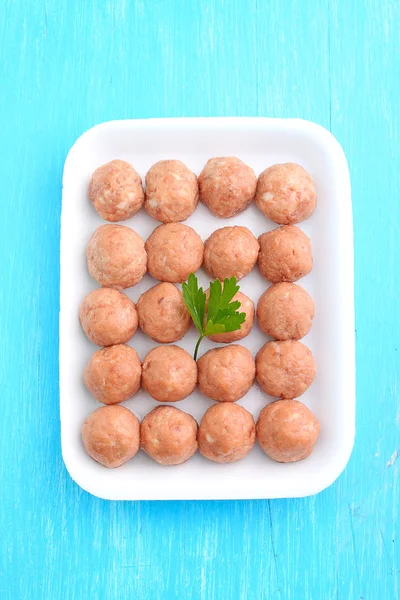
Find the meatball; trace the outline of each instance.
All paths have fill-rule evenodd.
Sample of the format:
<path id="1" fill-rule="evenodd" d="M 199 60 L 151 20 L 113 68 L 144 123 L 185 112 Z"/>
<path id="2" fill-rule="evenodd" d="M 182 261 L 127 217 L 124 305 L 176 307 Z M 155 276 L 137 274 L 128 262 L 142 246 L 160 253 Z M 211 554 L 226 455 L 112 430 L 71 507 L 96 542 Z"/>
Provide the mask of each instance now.
<path id="1" fill-rule="evenodd" d="M 273 283 L 284 282 L 294 282 L 308 274 L 312 270 L 313 262 L 311 244 L 310 240 L 298 227 L 289 225 L 290 226 L 283 226 L 269 232 L 264 233 L 259 237 L 260 249 L 258 260 L 260 270 L 263 276 L 269 281 Z"/>
<path id="2" fill-rule="evenodd" d="M 238 214 L 248 207 L 255 196 L 257 183 L 257 179 L 253 170 L 239 159 L 232 157 L 223 157 L 209 159 L 199 177 L 199 183 L 200 199 L 209 209 L 216 216 L 222 218 L 228 218 Z"/>
<path id="3" fill-rule="evenodd" d="M 125 226 L 108 224 L 99 227 L 92 236 L 87 247 L 87 256 L 89 273 L 101 286 L 122 289 L 134 286 L 140 281 L 146 272 L 147 257 L 143 240 L 135 231 Z"/>
<path id="4" fill-rule="evenodd" d="M 213 278 L 218 278 L 222 281 L 226 278 L 230 278 L 235 276 L 238 281 L 248 274 L 254 266 L 257 260 L 259 249 L 259 244 L 257 240 L 249 230 L 245 227 L 239 226 L 233 227 L 225 227 L 214 231 L 210 237 L 206 240 L 204 248 L 204 267 L 210 274 Z"/>
<path id="5" fill-rule="evenodd" d="M 186 220 L 194 211 L 198 203 L 198 199 L 199 195 L 197 177 L 185 164 L 178 160 L 162 160 L 153 165 L 146 175 L 145 209 L 153 218 L 164 223 L 177 222 Z"/>
<path id="6" fill-rule="evenodd" d="M 141 177 L 130 164 L 122 160 L 114 160 L 103 165 L 94 171 L 89 186 L 89 199 L 91 203 L 102 218 L 110 222 L 122 221 L 131 218 L 138 212 L 142 205 L 144 200 L 144 195 Z"/>
<path id="7" fill-rule="evenodd" d="M 201 266 L 203 262 L 204 248 L 203 242 L 199 236 L 191 227 L 178 223 L 168 223 L 157 227 L 147 240 L 145 245 L 148 256 L 148 271 L 155 279 L 176 283 L 185 281 L 190 273 L 197 271 Z"/>
<path id="8" fill-rule="evenodd" d="M 264 452 L 275 461 L 287 463 L 302 460 L 310 455 L 318 438 L 320 430 L 319 422 L 310 410 L 300 401 L 292 400 L 278 400 L 265 407 L 260 413 L 256 428 L 258 441 Z"/>
<path id="9" fill-rule="evenodd" d="M 278 340 L 300 339 L 308 333 L 311 327 L 314 314 L 314 304 L 310 295 L 301 287 L 295 284 L 289 283 L 278 283 L 267 289 L 260 298 L 257 307 L 257 316 L 260 328 L 265 333 Z"/>
<path id="10" fill-rule="evenodd" d="M 245 409 L 239 405 L 233 404 L 215 404 L 208 409 L 204 415 L 199 428 L 198 439 L 199 451 L 205 458 L 218 463 L 227 463 L 236 461 L 245 457 L 250 451 L 255 443 L 255 423 L 252 415 Z"/>
<path id="11" fill-rule="evenodd" d="M 193 456 L 198 447 L 197 440 L 197 432 L 198 426 L 196 421 L 191 415 L 171 406 L 162 406 L 154 409 L 145 416 L 141 425 L 140 432 L 141 447 L 152 459 L 161 464 L 166 465 L 175 465 L 183 463 Z"/>
<path id="12" fill-rule="evenodd" d="M 161 283 L 151 288 L 141 295 L 138 301 L 137 306 L 139 326 L 141 330 L 157 342 L 164 343 L 168 343 L 177 341 L 183 337 L 189 329 L 191 324 L 191 317 L 185 305 L 181 291 L 172 284 L 168 283 Z"/>
<path id="13" fill-rule="evenodd" d="M 110 405 L 125 401 L 137 393 L 140 388 L 141 374 L 141 361 L 136 351 L 132 348 L 126 345 L 120 344 L 98 350 L 94 353 L 87 366 L 84 373 L 84 382 L 88 390 L 102 403 Z"/>
<path id="14" fill-rule="evenodd" d="M 300 165 L 292 163 L 272 165 L 261 173 L 258 180 L 256 198 L 256 204 L 267 217 L 278 224 L 291 224 L 298 223 L 309 218 L 313 214 L 316 204 L 316 191 L 312 177 Z"/>
<path id="15" fill-rule="evenodd" d="M 96 461 L 108 468 L 114 468 L 120 466 L 135 456 L 139 449 L 140 439 L 140 425 L 139 421 L 135 415 L 124 406 L 104 406 L 96 410 L 88 416 L 83 425 L 82 430 L 82 439 L 86 452 Z"/>
<path id="16" fill-rule="evenodd" d="M 110 288 L 101 288 L 93 291 L 87 295 L 81 304 L 79 314 L 80 323 L 85 333 L 90 341 L 99 346 L 108 346 L 125 343 L 129 341 L 137 330 L 138 324 L 138 315 L 134 303 L 123 293 Z"/>
<path id="17" fill-rule="evenodd" d="M 310 349 L 300 342 L 292 340 L 285 341 L 272 341 L 265 344 L 258 353 L 256 357 L 256 375 L 257 381 L 266 394 L 275 397 L 290 399 L 296 398 L 301 395 L 306 391 L 313 381 L 315 376 L 315 363 Z"/>
<path id="18" fill-rule="evenodd" d="M 198 361 L 198 384 L 201 392 L 212 399 L 221 402 L 235 402 L 244 396 L 249 390 L 253 384 L 255 376 L 255 362 L 249 350 L 239 345 L 231 345 L 223 347 L 211 349 L 202 356 Z"/>
<path id="19" fill-rule="evenodd" d="M 175 402 L 183 399 L 190 395 L 194 390 L 197 382 L 197 364 L 187 351 L 177 346 L 174 345 L 170 346 L 160 346 L 152 349 L 146 356 L 143 363 L 142 386 L 155 400 L 162 402 Z"/>
<path id="20" fill-rule="evenodd" d="M 239 291 L 233 298 L 231 302 L 238 301 L 242 304 L 238 310 L 246 314 L 246 320 L 241 326 L 239 330 L 209 336 L 209 339 L 218 343 L 231 343 L 245 338 L 250 332 L 254 323 L 254 316 L 255 310 L 253 301 L 246 295 Z"/>

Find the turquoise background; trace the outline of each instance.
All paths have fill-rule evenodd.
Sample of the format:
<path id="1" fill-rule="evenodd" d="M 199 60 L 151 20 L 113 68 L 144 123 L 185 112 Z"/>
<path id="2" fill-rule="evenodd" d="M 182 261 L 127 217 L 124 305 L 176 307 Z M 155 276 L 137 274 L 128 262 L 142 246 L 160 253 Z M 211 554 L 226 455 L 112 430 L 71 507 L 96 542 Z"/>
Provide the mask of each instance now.
<path id="1" fill-rule="evenodd" d="M 224 0 L 116 1 L 97 0 L 0 0 L 0 371 L 0 597 L 4 600 L 50 600 L 173 599 L 393 600 L 399 597 L 400 548 L 399 509 L 400 416 L 398 384 L 400 331 L 399 309 L 400 209 L 400 2 L 387 0 Z M 352 176 L 355 244 L 355 283 L 357 346 L 357 432 L 355 448 L 347 469 L 336 483 L 316 497 L 297 500 L 226 502 L 106 502 L 90 496 L 75 485 L 66 472 L 60 453 L 58 382 L 59 237 L 62 165 L 69 148 L 83 131 L 101 121 L 126 118 L 207 115 L 303 117 L 329 128 L 345 148 Z"/>

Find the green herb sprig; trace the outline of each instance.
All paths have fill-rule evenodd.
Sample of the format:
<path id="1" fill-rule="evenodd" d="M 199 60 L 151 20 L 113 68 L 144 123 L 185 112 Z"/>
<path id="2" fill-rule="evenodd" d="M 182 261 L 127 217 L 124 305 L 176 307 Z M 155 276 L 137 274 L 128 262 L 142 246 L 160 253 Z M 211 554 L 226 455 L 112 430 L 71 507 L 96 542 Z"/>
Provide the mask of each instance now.
<path id="1" fill-rule="evenodd" d="M 240 329 L 246 318 L 246 313 L 237 311 L 242 304 L 238 301 L 232 302 L 232 299 L 239 290 L 235 277 L 225 279 L 223 285 L 219 279 L 210 283 L 210 290 L 208 302 L 207 316 L 206 313 L 206 294 L 199 285 L 197 277 L 192 273 L 188 276 L 188 281 L 182 284 L 182 291 L 185 304 L 200 335 L 195 347 L 194 358 L 196 361 L 200 344 L 203 338 L 211 335 L 235 331 Z"/>

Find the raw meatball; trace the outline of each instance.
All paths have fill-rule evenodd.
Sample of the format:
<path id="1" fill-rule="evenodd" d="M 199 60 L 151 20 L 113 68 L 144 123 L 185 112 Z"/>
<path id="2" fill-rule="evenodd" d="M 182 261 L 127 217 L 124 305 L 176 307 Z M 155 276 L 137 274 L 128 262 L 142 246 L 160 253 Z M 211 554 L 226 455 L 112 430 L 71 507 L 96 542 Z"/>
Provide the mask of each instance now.
<path id="1" fill-rule="evenodd" d="M 226 278 L 230 278 L 234 276 L 239 280 L 248 274 L 254 266 L 257 260 L 259 249 L 259 244 L 257 240 L 249 230 L 245 227 L 239 226 L 233 227 L 225 227 L 214 231 L 205 243 L 204 254 L 204 267 L 210 274 L 213 278 L 218 278 L 222 281 Z"/>
<path id="2" fill-rule="evenodd" d="M 146 272 L 147 257 L 143 240 L 135 231 L 125 226 L 108 224 L 99 227 L 92 236 L 87 247 L 87 255 L 89 274 L 102 286 L 117 289 L 124 289 L 136 285 L 142 278 Z"/>
<path id="3" fill-rule="evenodd" d="M 81 325 L 89 340 L 99 346 L 108 346 L 125 343 L 129 341 L 137 330 L 138 324 L 138 315 L 134 304 L 124 293 L 108 288 L 102 288 L 93 291 L 86 296 L 80 307 L 79 317 Z"/>
<path id="4" fill-rule="evenodd" d="M 285 341 L 272 341 L 265 344 L 258 353 L 256 357 L 256 375 L 257 381 L 266 394 L 275 397 L 290 399 L 295 398 L 301 395 L 306 391 L 313 381 L 315 376 L 315 363 L 310 349 L 300 342 L 291 340 Z"/>
<path id="5" fill-rule="evenodd" d="M 160 283 L 147 291 L 141 295 L 138 301 L 137 306 L 139 325 L 140 329 L 154 340 L 161 343 L 168 343 L 177 341 L 183 337 L 189 329 L 191 324 L 191 317 L 185 305 L 181 291 L 176 288 L 173 284 L 167 283 Z"/>
<path id="6" fill-rule="evenodd" d="M 254 323 L 254 316 L 255 310 L 253 301 L 246 295 L 239 291 L 233 298 L 232 301 L 238 301 L 242 304 L 238 310 L 246 313 L 246 321 L 241 325 L 240 329 L 232 332 L 217 334 L 208 337 L 209 339 L 218 343 L 231 343 L 245 338 L 250 332 Z"/>
<path id="7" fill-rule="evenodd" d="M 309 218 L 313 214 L 316 204 L 316 191 L 312 177 L 300 165 L 292 163 L 272 165 L 261 173 L 258 180 L 256 198 L 257 206 L 273 221 L 280 224 L 294 224 Z"/>
<path id="8" fill-rule="evenodd" d="M 190 273 L 197 271 L 201 266 L 203 262 L 204 248 L 203 242 L 196 232 L 191 227 L 178 223 L 168 223 L 157 227 L 147 240 L 145 246 L 148 256 L 148 271 L 155 279 L 176 283 L 185 281 Z"/>
<path id="9" fill-rule="evenodd" d="M 260 298 L 257 307 L 257 316 L 260 328 L 265 333 L 278 340 L 300 339 L 308 333 L 311 327 L 314 314 L 314 304 L 310 295 L 301 287 L 295 284 L 289 283 L 278 283 L 267 289 Z"/>
<path id="10" fill-rule="evenodd" d="M 175 465 L 183 463 L 189 459 L 196 452 L 198 447 L 197 440 L 197 433 L 198 425 L 194 418 L 190 415 L 176 408 L 169 406 L 162 406 L 154 409 L 146 415 L 142 422 L 140 431 L 141 447 L 152 459 L 163 465 Z"/>
<path id="11" fill-rule="evenodd" d="M 263 408 L 257 422 L 257 436 L 259 444 L 266 454 L 275 461 L 287 463 L 302 460 L 310 455 L 318 438 L 320 430 L 319 422 L 310 410 L 302 402 L 295 400 L 278 400 Z"/>
<path id="12" fill-rule="evenodd" d="M 178 160 L 164 160 L 158 162 L 152 166 L 146 176 L 145 210 L 155 219 L 164 223 L 177 222 L 186 220 L 194 211 L 198 203 L 198 184 L 196 175 L 184 164 Z"/>
<path id="13" fill-rule="evenodd" d="M 206 458 L 218 463 L 227 463 L 236 461 L 245 457 L 250 451 L 255 443 L 255 425 L 253 417 L 247 410 L 240 406 L 235 404 L 215 404 L 208 409 L 204 415 L 199 428 L 198 437 L 199 451 Z"/>
<path id="14" fill-rule="evenodd" d="M 153 349 L 146 355 L 143 364 L 142 386 L 156 400 L 162 402 L 175 402 L 183 399 L 190 395 L 194 390 L 197 382 L 197 364 L 187 351 L 177 346 L 174 345 L 170 346 L 160 346 Z"/>
<path id="15" fill-rule="evenodd" d="M 130 164 L 122 160 L 113 160 L 95 170 L 92 176 L 89 187 L 89 197 L 90 201 L 100 216 L 104 219 L 111 222 L 122 221 L 130 218 L 136 214 L 142 206 L 144 199 L 144 195 L 141 177 Z"/>
<path id="16" fill-rule="evenodd" d="M 313 262 L 311 244 L 310 240 L 297 226 L 283 226 L 269 232 L 263 234 L 259 237 L 260 249 L 258 260 L 261 273 L 267 280 L 273 283 L 284 282 L 294 282 L 306 275 L 312 270 Z"/>
<path id="17" fill-rule="evenodd" d="M 238 214 L 244 210 L 251 202 L 255 196 L 257 183 L 257 179 L 253 170 L 239 159 L 232 157 L 223 157 L 209 159 L 199 177 L 199 181 L 200 199 L 216 217 L 228 218 Z"/>
<path id="18" fill-rule="evenodd" d="M 84 382 L 87 388 L 100 402 L 110 405 L 125 401 L 137 393 L 140 388 L 141 372 L 141 361 L 136 351 L 132 348 L 122 344 L 100 349 L 96 351 L 90 360 L 84 372 Z"/>
<path id="19" fill-rule="evenodd" d="M 114 468 L 120 466 L 135 456 L 139 449 L 140 439 L 140 424 L 136 416 L 125 407 L 116 405 L 117 406 L 104 406 L 96 410 L 88 416 L 83 425 L 82 430 L 82 439 L 86 452 L 96 461 L 108 468 Z"/>
<path id="20" fill-rule="evenodd" d="M 249 350 L 239 345 L 231 345 L 212 349 L 205 353 L 198 361 L 198 384 L 201 392 L 214 400 L 221 402 L 235 402 L 244 396 L 249 390 L 253 384 L 255 376 L 255 362 Z"/>

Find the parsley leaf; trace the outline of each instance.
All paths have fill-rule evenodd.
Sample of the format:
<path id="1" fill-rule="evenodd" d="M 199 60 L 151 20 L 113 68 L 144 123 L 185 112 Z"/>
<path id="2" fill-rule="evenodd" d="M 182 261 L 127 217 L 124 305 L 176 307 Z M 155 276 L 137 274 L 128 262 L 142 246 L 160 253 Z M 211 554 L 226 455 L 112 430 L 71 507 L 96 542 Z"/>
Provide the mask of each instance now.
<path id="1" fill-rule="evenodd" d="M 185 304 L 189 312 L 196 327 L 201 335 L 203 334 L 206 298 L 206 294 L 201 287 L 199 289 L 197 277 L 192 273 L 188 276 L 188 281 L 182 284 L 182 292 Z"/>
<path id="2" fill-rule="evenodd" d="M 195 348 L 194 357 L 196 361 L 199 346 L 203 338 L 211 335 L 239 330 L 246 318 L 246 314 L 238 312 L 241 302 L 231 300 L 239 290 L 235 277 L 225 279 L 223 285 L 219 279 L 210 283 L 210 292 L 208 302 L 207 316 L 205 317 L 206 294 L 201 287 L 199 288 L 197 277 L 191 272 L 187 282 L 182 284 L 182 290 L 184 301 L 194 323 L 200 334 L 198 341 Z"/>

